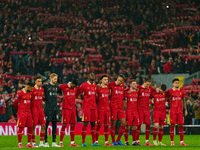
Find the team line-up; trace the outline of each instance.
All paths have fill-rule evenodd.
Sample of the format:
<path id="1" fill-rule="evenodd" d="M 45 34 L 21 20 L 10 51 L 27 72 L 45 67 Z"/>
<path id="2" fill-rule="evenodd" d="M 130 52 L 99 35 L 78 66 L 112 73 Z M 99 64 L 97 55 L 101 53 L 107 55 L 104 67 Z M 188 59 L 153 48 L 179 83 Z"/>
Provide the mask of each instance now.
<path id="1" fill-rule="evenodd" d="M 18 147 L 23 149 L 22 140 L 22 132 L 26 126 L 28 130 L 28 140 L 27 147 L 37 147 L 35 137 L 35 128 L 37 124 L 41 124 L 40 140 L 39 147 L 49 147 L 47 139 L 48 131 L 47 131 L 49 123 L 52 122 L 52 147 L 63 147 L 63 140 L 67 124 L 70 124 L 70 132 L 71 142 L 70 146 L 79 147 L 74 141 L 75 133 L 76 115 L 75 98 L 81 94 L 83 95 L 82 112 L 83 112 L 82 141 L 82 146 L 87 146 L 85 142 L 87 126 L 89 122 L 91 124 L 92 146 L 100 146 L 98 142 L 100 129 L 103 124 L 104 126 L 105 146 L 129 146 L 128 140 L 130 127 L 132 126 L 132 146 L 142 146 L 139 140 L 141 124 L 146 124 L 145 136 L 146 134 L 145 146 L 166 146 L 166 144 L 162 143 L 163 132 L 163 128 L 166 123 L 166 100 L 170 105 L 170 121 L 171 125 L 170 130 L 171 146 L 174 146 L 174 132 L 175 124 L 179 124 L 180 145 L 187 146 L 183 141 L 184 133 L 183 126 L 184 122 L 183 107 L 186 107 L 184 90 L 179 88 L 179 79 L 172 79 L 173 88 L 168 90 L 165 84 L 155 89 L 151 86 L 151 81 L 148 79 L 144 79 L 143 85 L 137 85 L 136 80 L 132 79 L 129 83 L 130 87 L 125 88 L 124 83 L 125 78 L 124 75 L 119 75 L 116 81 L 108 83 L 108 75 L 103 75 L 100 77 L 99 84 L 95 84 L 95 76 L 92 72 L 88 76 L 88 81 L 82 83 L 80 87 L 78 87 L 78 82 L 75 78 L 69 83 L 57 85 L 58 75 L 53 72 L 50 76 L 50 83 L 42 84 L 42 77 L 37 77 L 34 84 L 30 82 L 21 90 L 18 91 L 15 98 L 14 105 L 17 110 L 17 124 L 18 130 L 17 134 L 18 138 Z M 60 133 L 60 142 L 58 146 L 56 143 L 56 135 L 58 111 L 57 104 L 57 94 L 62 92 L 64 96 L 62 111 L 62 127 Z M 150 99 L 153 99 L 153 119 L 154 123 L 153 132 L 153 144 L 149 143 L 150 129 L 150 125 L 151 121 L 150 116 L 150 108 L 149 110 Z M 115 138 L 115 129 L 117 118 L 121 123 L 116 140 Z M 121 138 L 124 133 L 125 139 L 125 144 L 122 145 Z M 123 106 L 124 98 L 126 101 L 126 111 L 123 110 Z M 111 134 L 112 144 L 108 142 L 109 133 Z M 42 103 L 45 100 L 45 106 L 43 110 Z M 109 121 L 111 121 L 111 127 L 109 132 Z M 187 115 L 187 109 L 185 109 L 185 115 Z M 157 140 L 157 133 L 158 135 L 158 143 Z"/>

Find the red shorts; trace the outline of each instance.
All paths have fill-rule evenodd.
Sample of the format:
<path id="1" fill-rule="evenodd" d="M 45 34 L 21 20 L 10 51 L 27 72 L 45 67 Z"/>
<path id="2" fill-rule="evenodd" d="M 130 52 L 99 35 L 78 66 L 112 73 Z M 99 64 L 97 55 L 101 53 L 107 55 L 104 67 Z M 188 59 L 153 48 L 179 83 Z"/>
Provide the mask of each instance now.
<path id="1" fill-rule="evenodd" d="M 65 124 L 69 124 L 67 123 L 74 124 L 76 123 L 76 110 L 74 109 L 69 109 L 63 108 L 62 111 L 62 123 Z"/>
<path id="2" fill-rule="evenodd" d="M 33 124 L 35 125 L 40 124 L 46 124 L 46 120 L 45 115 L 43 110 L 39 111 L 38 110 L 36 111 L 32 111 Z"/>
<path id="3" fill-rule="evenodd" d="M 82 110 L 83 112 L 83 116 L 82 121 L 96 122 L 97 120 L 97 109 L 84 109 Z"/>
<path id="4" fill-rule="evenodd" d="M 166 110 L 162 111 L 158 110 L 153 110 L 153 119 L 154 123 L 159 123 L 159 125 L 166 125 L 167 122 L 166 117 Z"/>
<path id="5" fill-rule="evenodd" d="M 139 118 L 140 125 L 142 125 L 142 123 L 146 124 L 150 124 L 151 123 L 150 110 L 138 110 Z"/>
<path id="6" fill-rule="evenodd" d="M 171 112 L 170 110 L 170 123 L 173 124 L 184 124 L 184 117 L 183 112 Z"/>
<path id="7" fill-rule="evenodd" d="M 109 122 L 110 115 L 110 111 L 106 110 L 108 111 L 103 111 L 99 110 L 98 113 L 98 119 L 97 123 L 100 124 L 108 124 Z"/>
<path id="8" fill-rule="evenodd" d="M 113 108 L 111 108 L 111 120 L 115 120 L 119 119 L 126 118 L 126 117 L 125 113 L 123 109 Z"/>
<path id="9" fill-rule="evenodd" d="M 18 115 L 17 118 L 17 127 L 33 127 L 33 123 L 32 116 L 31 114 L 26 114 L 22 115 Z"/>
<path id="10" fill-rule="evenodd" d="M 126 121 L 128 126 L 138 126 L 139 124 L 139 118 L 138 114 L 133 113 L 129 112 L 126 112 Z"/>

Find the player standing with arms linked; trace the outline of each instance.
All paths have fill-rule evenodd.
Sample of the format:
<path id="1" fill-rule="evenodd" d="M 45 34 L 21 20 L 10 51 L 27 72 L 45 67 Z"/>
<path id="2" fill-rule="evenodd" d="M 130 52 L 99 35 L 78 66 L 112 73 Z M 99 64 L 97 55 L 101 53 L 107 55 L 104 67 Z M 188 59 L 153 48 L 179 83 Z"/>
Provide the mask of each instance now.
<path id="1" fill-rule="evenodd" d="M 76 114 L 75 101 L 77 90 L 78 81 L 75 79 L 73 79 L 72 82 L 71 82 L 64 84 L 60 85 L 59 88 L 63 91 L 64 97 L 62 111 L 62 127 L 60 133 L 60 147 L 64 147 L 63 144 L 63 140 L 65 133 L 65 129 L 68 123 L 69 125 L 70 123 L 70 130 L 71 142 L 70 146 L 73 147 L 79 147 L 79 145 L 76 145 L 75 141 L 74 143 L 75 132 Z"/>
<path id="2" fill-rule="evenodd" d="M 109 83 L 108 86 L 111 92 L 110 102 L 111 114 L 111 131 L 112 145 L 116 146 L 120 145 L 121 146 L 125 146 L 120 142 L 121 137 L 125 131 L 126 119 L 125 120 L 126 116 L 125 113 L 123 109 L 124 91 L 124 84 L 125 76 L 122 74 L 120 74 L 117 79 L 118 80 Z M 115 131 L 117 119 L 119 119 L 121 123 L 121 126 L 118 133 L 118 137 L 116 141 L 115 140 Z"/>
<path id="3" fill-rule="evenodd" d="M 114 146 L 108 142 L 109 130 L 109 121 L 110 115 L 109 98 L 109 89 L 107 85 L 108 85 L 108 76 L 106 75 L 102 75 L 100 78 L 100 85 L 98 85 L 97 94 L 98 92 L 98 98 L 97 103 L 98 117 L 96 133 L 96 143 L 98 143 L 99 134 L 99 130 L 101 129 L 102 124 L 104 124 L 104 130 L 105 142 L 105 146 Z"/>
<path id="4" fill-rule="evenodd" d="M 31 99 L 32 97 L 31 104 L 31 108 L 33 120 L 33 127 L 32 140 L 32 144 L 37 147 L 35 139 L 35 129 L 37 124 L 39 124 L 41 125 L 40 138 L 40 142 L 39 147 L 45 147 L 45 145 L 43 143 L 44 138 L 45 134 L 45 127 L 46 121 L 44 111 L 42 105 L 44 90 L 45 89 L 41 87 L 42 85 L 42 78 L 40 77 L 36 77 L 35 81 L 35 85 L 32 92 Z"/>
<path id="5" fill-rule="evenodd" d="M 135 146 L 140 146 L 137 142 L 137 127 L 138 125 L 139 127 L 138 105 L 137 107 L 138 99 L 138 95 L 137 84 L 136 80 L 132 79 L 130 82 L 130 88 L 125 89 L 126 106 L 126 120 L 127 124 L 126 125 L 126 129 L 124 134 L 125 138 L 125 144 L 126 146 L 130 146 L 128 142 L 129 131 L 131 126 L 132 126 L 132 145 Z"/>
<path id="6" fill-rule="evenodd" d="M 185 115 L 187 115 L 187 112 L 185 98 L 185 91 L 179 88 L 179 79 L 174 79 L 172 80 L 173 88 L 169 90 L 168 90 L 167 94 L 167 98 L 169 98 L 170 102 L 170 120 L 171 126 L 170 130 L 171 146 L 174 146 L 174 132 L 175 124 L 178 124 L 179 126 L 180 144 L 182 146 L 186 146 L 188 145 L 183 142 L 184 135 L 184 131 L 183 126 L 184 122 L 183 107 L 185 108 Z"/>
<path id="7" fill-rule="evenodd" d="M 85 142 L 87 127 L 87 126 L 90 121 L 91 126 L 92 144 L 92 146 L 100 146 L 100 145 L 96 143 L 96 131 L 95 126 L 97 119 L 97 109 L 96 102 L 97 86 L 95 83 L 95 77 L 94 73 L 90 73 L 88 76 L 88 81 L 85 82 L 81 84 L 79 91 L 81 94 L 82 92 L 84 97 L 83 99 L 83 103 L 82 107 L 83 115 L 82 122 L 83 120 L 82 135 L 82 146 L 86 147 L 87 146 Z"/>
<path id="8" fill-rule="evenodd" d="M 17 111 L 17 127 L 19 127 L 17 134 L 18 138 L 18 146 L 19 148 L 23 148 L 22 141 L 22 133 L 24 129 L 24 127 L 27 127 L 28 129 L 28 133 L 27 131 L 28 137 L 28 142 L 26 147 L 30 147 L 34 148 L 36 147 L 31 144 L 32 133 L 33 129 L 33 124 L 31 110 L 31 91 L 33 90 L 34 84 L 30 82 L 23 88 L 24 89 L 18 91 L 15 98 L 14 102 L 14 106 Z"/>
<path id="9" fill-rule="evenodd" d="M 58 114 L 57 99 L 57 94 L 59 90 L 59 88 L 57 84 L 58 76 L 57 74 L 53 73 L 50 76 L 50 83 L 45 84 L 42 86 L 44 89 L 44 95 L 46 100 L 45 103 L 44 114 L 45 112 L 46 122 L 45 139 L 45 147 L 49 147 L 49 145 L 47 141 L 48 130 L 48 126 L 51 121 L 52 123 L 52 138 L 53 142 L 52 143 L 52 147 L 60 147 L 60 146 L 56 144 L 56 139 L 57 121 Z"/>
<path id="10" fill-rule="evenodd" d="M 153 131 L 153 145 L 155 146 L 159 145 L 161 146 L 165 146 L 167 145 L 162 143 L 163 131 L 164 126 L 166 123 L 166 107 L 165 103 L 166 99 L 166 89 L 167 89 L 165 84 L 162 84 L 160 87 L 153 91 L 152 96 L 154 102 L 153 115 L 154 126 Z M 158 127 L 159 127 L 158 140 L 159 141 L 158 144 L 156 140 Z"/>
<path id="11" fill-rule="evenodd" d="M 150 125 L 151 121 L 150 116 L 150 111 L 149 107 L 151 94 L 154 89 L 150 86 L 151 84 L 151 80 L 147 79 L 144 79 L 144 84 L 137 87 L 139 89 L 138 94 L 139 94 L 138 101 L 138 106 L 139 120 L 140 124 L 137 128 L 137 143 L 141 145 L 139 139 L 140 133 L 140 129 L 143 122 L 144 122 L 146 126 L 146 130 L 145 133 L 146 137 L 145 146 L 153 146 L 149 141 L 150 129 Z"/>

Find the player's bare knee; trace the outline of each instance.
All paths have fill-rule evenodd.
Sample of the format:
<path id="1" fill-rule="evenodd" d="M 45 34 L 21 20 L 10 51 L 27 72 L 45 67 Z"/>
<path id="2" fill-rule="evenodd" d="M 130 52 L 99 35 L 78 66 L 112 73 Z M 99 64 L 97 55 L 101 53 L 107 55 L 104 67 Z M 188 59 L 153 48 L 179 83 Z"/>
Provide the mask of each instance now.
<path id="1" fill-rule="evenodd" d="M 163 125 L 159 125 L 159 129 L 163 129 L 165 127 Z"/>
<path id="2" fill-rule="evenodd" d="M 158 124 L 154 124 L 154 127 L 157 128 L 160 126 Z"/>

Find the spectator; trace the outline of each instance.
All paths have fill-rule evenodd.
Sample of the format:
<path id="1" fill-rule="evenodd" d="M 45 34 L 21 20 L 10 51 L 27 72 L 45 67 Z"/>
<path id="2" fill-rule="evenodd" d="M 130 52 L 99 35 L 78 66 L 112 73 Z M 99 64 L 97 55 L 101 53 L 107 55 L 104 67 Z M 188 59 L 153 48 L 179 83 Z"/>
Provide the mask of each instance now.
<path id="1" fill-rule="evenodd" d="M 177 61 L 175 61 L 173 68 L 173 73 L 183 73 L 184 71 L 184 67 L 183 63 L 182 63 L 180 58 L 178 58 Z"/>
<path id="2" fill-rule="evenodd" d="M 24 75 L 25 73 L 26 75 L 27 62 L 30 55 L 31 54 L 27 54 L 27 55 L 23 57 L 22 53 L 21 55 L 20 53 L 18 57 L 14 56 L 13 55 L 14 63 L 13 62 L 14 66 L 15 73 L 18 72 L 19 72 Z"/>
<path id="3" fill-rule="evenodd" d="M 193 109 L 190 103 L 190 100 L 187 100 L 186 105 L 187 110 L 188 114 L 186 116 L 184 115 L 185 116 L 184 119 L 185 125 L 191 125 L 192 121 L 193 111 Z M 184 114 L 185 113 L 185 109 L 183 109 Z"/>
<path id="4" fill-rule="evenodd" d="M 193 109 L 195 113 L 195 125 L 199 125 L 200 123 L 200 100 L 197 100 L 194 102 Z"/>
<path id="5" fill-rule="evenodd" d="M 6 105 L 5 101 L 1 95 L 0 100 L 0 122 L 7 122 L 6 114 L 5 107 L 6 109 Z"/>
<path id="6" fill-rule="evenodd" d="M 173 65 L 174 65 L 172 57 L 170 57 L 168 62 L 166 63 L 165 64 L 163 69 L 165 74 L 172 73 L 173 73 Z"/>
<path id="7" fill-rule="evenodd" d="M 17 121 L 16 121 L 14 116 L 12 115 L 8 121 L 8 123 L 17 123 Z"/>
<path id="8" fill-rule="evenodd" d="M 164 73 L 164 66 L 166 63 L 165 57 L 163 56 L 161 56 L 160 67 L 158 70 L 159 73 Z"/>
<path id="9" fill-rule="evenodd" d="M 152 59 L 151 65 L 149 67 L 149 74 L 156 74 L 157 70 L 156 72 L 156 64 L 154 59 Z"/>

